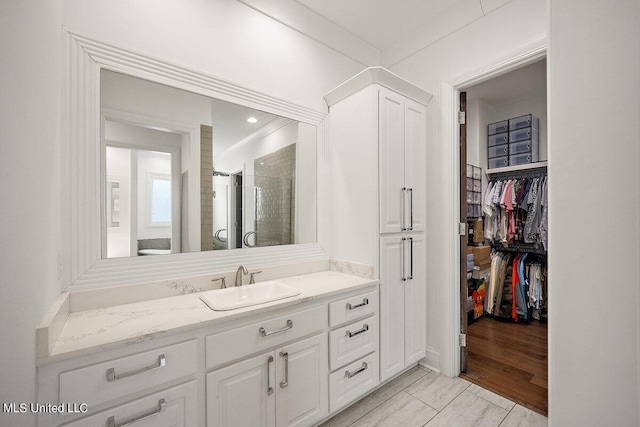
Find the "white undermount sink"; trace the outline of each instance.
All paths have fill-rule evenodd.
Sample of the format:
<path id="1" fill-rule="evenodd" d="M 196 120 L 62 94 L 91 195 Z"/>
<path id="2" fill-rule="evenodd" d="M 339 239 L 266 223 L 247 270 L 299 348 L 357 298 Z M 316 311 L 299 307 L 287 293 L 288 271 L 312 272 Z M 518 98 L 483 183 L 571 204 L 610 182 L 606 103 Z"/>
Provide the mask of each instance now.
<path id="1" fill-rule="evenodd" d="M 226 311 L 269 302 L 299 295 L 301 291 L 291 286 L 278 281 L 268 281 L 259 283 L 208 291 L 201 294 L 200 299 L 213 310 L 218 311 Z"/>

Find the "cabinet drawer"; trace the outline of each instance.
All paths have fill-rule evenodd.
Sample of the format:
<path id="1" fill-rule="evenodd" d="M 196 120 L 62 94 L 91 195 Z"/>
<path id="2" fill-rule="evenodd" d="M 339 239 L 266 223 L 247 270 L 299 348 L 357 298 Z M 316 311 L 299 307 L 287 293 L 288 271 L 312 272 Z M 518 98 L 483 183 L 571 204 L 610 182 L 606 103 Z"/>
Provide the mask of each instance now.
<path id="1" fill-rule="evenodd" d="M 334 370 L 378 349 L 378 316 L 373 316 L 353 323 L 339 329 L 330 332 L 329 337 L 329 351 L 330 369 Z"/>
<path id="2" fill-rule="evenodd" d="M 329 375 L 330 396 L 330 412 L 333 412 L 361 397 L 379 383 L 378 358 L 378 353 L 376 352 L 360 359 Z"/>
<path id="3" fill-rule="evenodd" d="M 488 135 L 493 135 L 498 133 L 507 132 L 509 129 L 509 123 L 508 119 L 503 121 L 494 123 L 488 125 Z"/>
<path id="4" fill-rule="evenodd" d="M 491 147 L 508 143 L 509 139 L 509 133 L 507 132 L 506 132 L 494 135 L 490 135 L 488 138 L 488 147 Z"/>
<path id="5" fill-rule="evenodd" d="M 197 340 L 192 340 L 185 342 L 165 347 L 61 373 L 59 378 L 60 398 L 60 403 L 75 402 L 82 402 L 87 404 L 89 408 L 128 394 L 143 391 L 149 388 L 196 373 L 197 366 Z"/>
<path id="6" fill-rule="evenodd" d="M 327 327 L 327 305 L 280 316 L 276 318 L 264 320 L 253 324 L 206 337 L 206 365 L 207 369 L 213 368 L 232 361 L 282 344 L 311 334 Z"/>
<path id="7" fill-rule="evenodd" d="M 329 318 L 330 326 L 332 327 L 364 317 L 375 313 L 378 309 L 378 292 L 376 291 L 366 293 L 357 295 L 334 302 L 329 305 Z"/>
<path id="8" fill-rule="evenodd" d="M 158 392 L 137 400 L 124 404 L 85 418 L 64 425 L 61 427 L 82 427 L 134 425 L 138 427 L 162 427 L 195 426 L 198 422 L 197 399 L 197 388 L 195 380 L 187 383 Z"/>

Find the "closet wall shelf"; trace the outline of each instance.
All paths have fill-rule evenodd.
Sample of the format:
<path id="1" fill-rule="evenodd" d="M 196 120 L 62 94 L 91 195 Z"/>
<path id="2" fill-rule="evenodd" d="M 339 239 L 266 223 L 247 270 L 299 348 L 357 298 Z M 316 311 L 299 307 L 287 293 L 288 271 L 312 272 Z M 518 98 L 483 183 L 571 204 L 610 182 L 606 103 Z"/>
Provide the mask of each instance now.
<path id="1" fill-rule="evenodd" d="M 504 173 L 508 172 L 525 171 L 539 169 L 547 167 L 547 161 L 543 161 L 541 162 L 531 163 L 515 166 L 510 166 L 498 168 L 488 169 L 486 170 L 486 174 L 488 175 Z"/>

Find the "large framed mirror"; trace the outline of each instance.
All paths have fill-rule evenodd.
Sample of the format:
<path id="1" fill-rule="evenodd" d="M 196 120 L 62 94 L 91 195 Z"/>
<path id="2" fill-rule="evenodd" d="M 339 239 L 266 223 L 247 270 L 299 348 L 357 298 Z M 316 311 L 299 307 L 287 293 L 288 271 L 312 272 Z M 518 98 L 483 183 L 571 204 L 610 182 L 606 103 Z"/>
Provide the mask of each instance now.
<path id="1" fill-rule="evenodd" d="M 193 276 L 236 269 L 239 264 L 259 266 L 325 261 L 329 221 L 326 114 L 173 64 L 68 33 L 68 83 L 65 92 L 68 110 L 63 167 L 63 233 L 69 236 L 63 248 L 63 282 L 67 291 Z"/>
<path id="2" fill-rule="evenodd" d="M 102 200 L 102 258 L 132 257 L 311 243 L 317 242 L 316 216 L 300 207 L 316 205 L 316 126 L 241 105 L 205 96 L 102 68 L 100 75 L 100 90 L 102 185 L 105 190 Z"/>

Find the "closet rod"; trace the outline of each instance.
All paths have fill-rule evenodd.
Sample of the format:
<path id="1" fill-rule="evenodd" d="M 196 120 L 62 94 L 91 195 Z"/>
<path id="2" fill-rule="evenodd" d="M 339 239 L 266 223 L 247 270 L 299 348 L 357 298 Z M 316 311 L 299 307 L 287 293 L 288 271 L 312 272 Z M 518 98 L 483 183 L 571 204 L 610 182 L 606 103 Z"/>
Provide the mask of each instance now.
<path id="1" fill-rule="evenodd" d="M 493 242 L 491 245 L 492 249 L 499 251 L 508 252 L 525 252 L 540 255 L 545 255 L 548 253 L 542 248 L 533 246 L 533 244 L 524 244 L 512 243 L 507 246 L 504 246 L 498 243 Z"/>
<path id="2" fill-rule="evenodd" d="M 541 170 L 538 169 L 534 170 L 529 170 L 513 171 L 497 173 L 493 173 L 488 176 L 490 182 L 494 182 L 498 180 L 503 180 L 523 178 L 528 178 L 543 177 L 547 176 L 546 170 Z"/>

